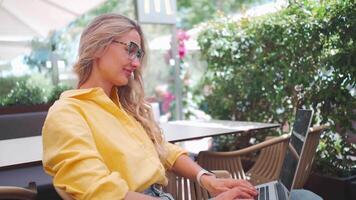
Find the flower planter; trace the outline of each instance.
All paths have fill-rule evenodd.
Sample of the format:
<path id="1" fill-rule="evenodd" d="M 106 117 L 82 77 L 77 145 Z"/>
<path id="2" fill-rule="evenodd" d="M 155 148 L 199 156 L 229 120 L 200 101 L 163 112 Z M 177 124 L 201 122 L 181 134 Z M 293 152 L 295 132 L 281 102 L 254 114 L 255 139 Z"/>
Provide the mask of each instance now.
<path id="1" fill-rule="evenodd" d="M 16 105 L 12 106 L 0 107 L 0 127 L 1 129 L 0 140 L 36 136 L 41 135 L 42 127 L 47 114 L 47 112 L 51 104 L 40 104 L 38 105 Z"/>
<path id="2" fill-rule="evenodd" d="M 7 114 L 23 113 L 34 112 L 39 112 L 48 111 L 49 107 L 53 104 L 38 104 L 36 105 L 21 105 L 5 106 L 1 106 L 0 109 L 0 115 Z"/>
<path id="3" fill-rule="evenodd" d="M 304 188 L 310 190 L 319 195 L 324 199 L 327 200 L 348 200 L 355 199 L 356 183 L 356 175 L 355 175 L 348 177 L 343 178 L 327 176 L 314 173 L 311 173 L 307 182 Z"/>

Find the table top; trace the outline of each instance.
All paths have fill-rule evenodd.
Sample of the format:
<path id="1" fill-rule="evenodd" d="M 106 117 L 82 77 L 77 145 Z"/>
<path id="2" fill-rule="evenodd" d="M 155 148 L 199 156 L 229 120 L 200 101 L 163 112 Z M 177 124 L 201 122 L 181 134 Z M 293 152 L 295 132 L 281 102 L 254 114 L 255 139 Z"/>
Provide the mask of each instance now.
<path id="1" fill-rule="evenodd" d="M 12 139 L 0 140 L 0 168 L 3 167 L 12 165 L 16 165 L 25 163 L 38 162 L 42 160 L 42 136 L 30 136 L 32 137 L 28 137 L 18 138 Z"/>
<path id="2" fill-rule="evenodd" d="M 182 120 L 177 121 L 171 121 L 167 123 L 160 123 L 160 127 L 162 128 L 164 134 L 167 141 L 173 142 L 177 142 L 186 141 L 208 137 L 228 134 L 237 133 L 247 133 L 251 131 L 261 130 L 265 129 L 276 128 L 280 126 L 279 124 L 269 123 L 250 122 L 240 121 L 216 120 L 198 120 L 194 121 Z"/>
<path id="3" fill-rule="evenodd" d="M 246 122 L 214 120 L 206 121 L 187 121 L 184 120 L 180 121 L 174 121 L 160 124 L 166 140 L 170 142 L 175 142 L 186 141 L 208 137 L 234 133 L 239 133 L 269 128 L 274 128 L 280 126 L 277 124 Z M 31 137 L 18 138 L 12 139 L 0 140 L 0 168 L 3 167 L 41 161 L 42 159 L 42 136 L 33 136 Z"/>

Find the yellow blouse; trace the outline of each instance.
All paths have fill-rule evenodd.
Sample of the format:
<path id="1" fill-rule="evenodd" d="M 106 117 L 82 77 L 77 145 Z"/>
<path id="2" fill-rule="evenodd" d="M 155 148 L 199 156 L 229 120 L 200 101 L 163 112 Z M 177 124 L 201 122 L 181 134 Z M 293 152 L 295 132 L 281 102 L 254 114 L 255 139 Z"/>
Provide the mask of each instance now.
<path id="1" fill-rule="evenodd" d="M 43 138 L 43 162 L 44 170 L 53 177 L 54 186 L 60 188 L 73 195 L 75 199 L 106 200 L 123 199 L 128 191 L 135 191 L 140 192 L 155 183 L 164 185 L 168 182 L 164 172 L 171 167 L 179 156 L 187 153 L 183 149 L 167 142 L 165 146 L 168 152 L 166 162 L 162 164 L 152 142 L 141 125 L 121 108 L 116 92 L 112 93 L 110 99 L 101 88 L 91 88 L 66 91 L 61 96 L 49 110 L 42 132 Z"/>

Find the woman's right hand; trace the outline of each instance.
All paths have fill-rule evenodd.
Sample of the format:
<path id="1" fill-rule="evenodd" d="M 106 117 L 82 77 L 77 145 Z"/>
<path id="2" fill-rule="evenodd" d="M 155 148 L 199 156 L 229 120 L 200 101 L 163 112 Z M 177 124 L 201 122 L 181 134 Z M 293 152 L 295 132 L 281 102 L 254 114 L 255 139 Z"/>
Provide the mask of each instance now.
<path id="1" fill-rule="evenodd" d="M 213 176 L 205 175 L 204 174 L 201 178 L 202 185 L 213 197 L 216 196 L 216 197 L 223 193 L 232 190 L 230 189 L 238 188 L 235 192 L 231 192 L 227 195 L 231 195 L 235 193 L 238 195 L 242 196 L 246 196 L 247 198 L 251 198 L 253 199 L 258 194 L 256 188 L 250 183 L 246 180 L 241 179 L 223 178 L 217 178 Z"/>
<path id="2" fill-rule="evenodd" d="M 254 200 L 255 196 L 251 196 L 251 195 L 247 190 L 246 192 L 246 188 L 240 187 L 236 187 L 231 189 L 230 189 L 224 192 L 219 194 L 219 195 L 214 198 L 214 200 L 234 200 L 241 199 Z"/>

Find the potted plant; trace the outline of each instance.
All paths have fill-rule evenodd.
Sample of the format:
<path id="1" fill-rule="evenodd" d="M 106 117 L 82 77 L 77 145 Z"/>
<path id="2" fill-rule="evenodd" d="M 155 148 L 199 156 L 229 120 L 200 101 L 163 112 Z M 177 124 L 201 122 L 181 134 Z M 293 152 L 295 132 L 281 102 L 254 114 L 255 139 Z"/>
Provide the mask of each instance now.
<path id="1" fill-rule="evenodd" d="M 64 91 L 72 88 L 71 87 L 63 84 L 58 85 L 53 87 L 49 87 L 46 89 L 34 83 L 30 80 L 26 79 L 21 79 L 14 83 L 12 88 L 7 94 L 0 97 L 0 115 L 3 114 L 24 113 L 29 112 L 36 112 L 47 111 L 54 101 L 58 99 L 60 94 Z"/>
<path id="2" fill-rule="evenodd" d="M 356 181 L 356 144 L 347 141 L 347 139 L 330 130 L 322 134 L 314 162 L 313 170 L 305 187 L 317 193 L 326 199 L 355 199 L 356 197 L 352 191 L 356 191 L 356 184 L 352 184 L 352 182 Z"/>
<path id="3" fill-rule="evenodd" d="M 6 114 L 26 112 L 41 111 L 48 109 L 49 105 L 47 105 L 44 97 L 44 93 L 43 89 L 35 85 L 30 84 L 27 80 L 21 80 L 16 82 L 14 87 L 10 91 L 9 93 L 3 96 L 0 100 L 1 107 L 0 108 L 0 114 Z"/>

